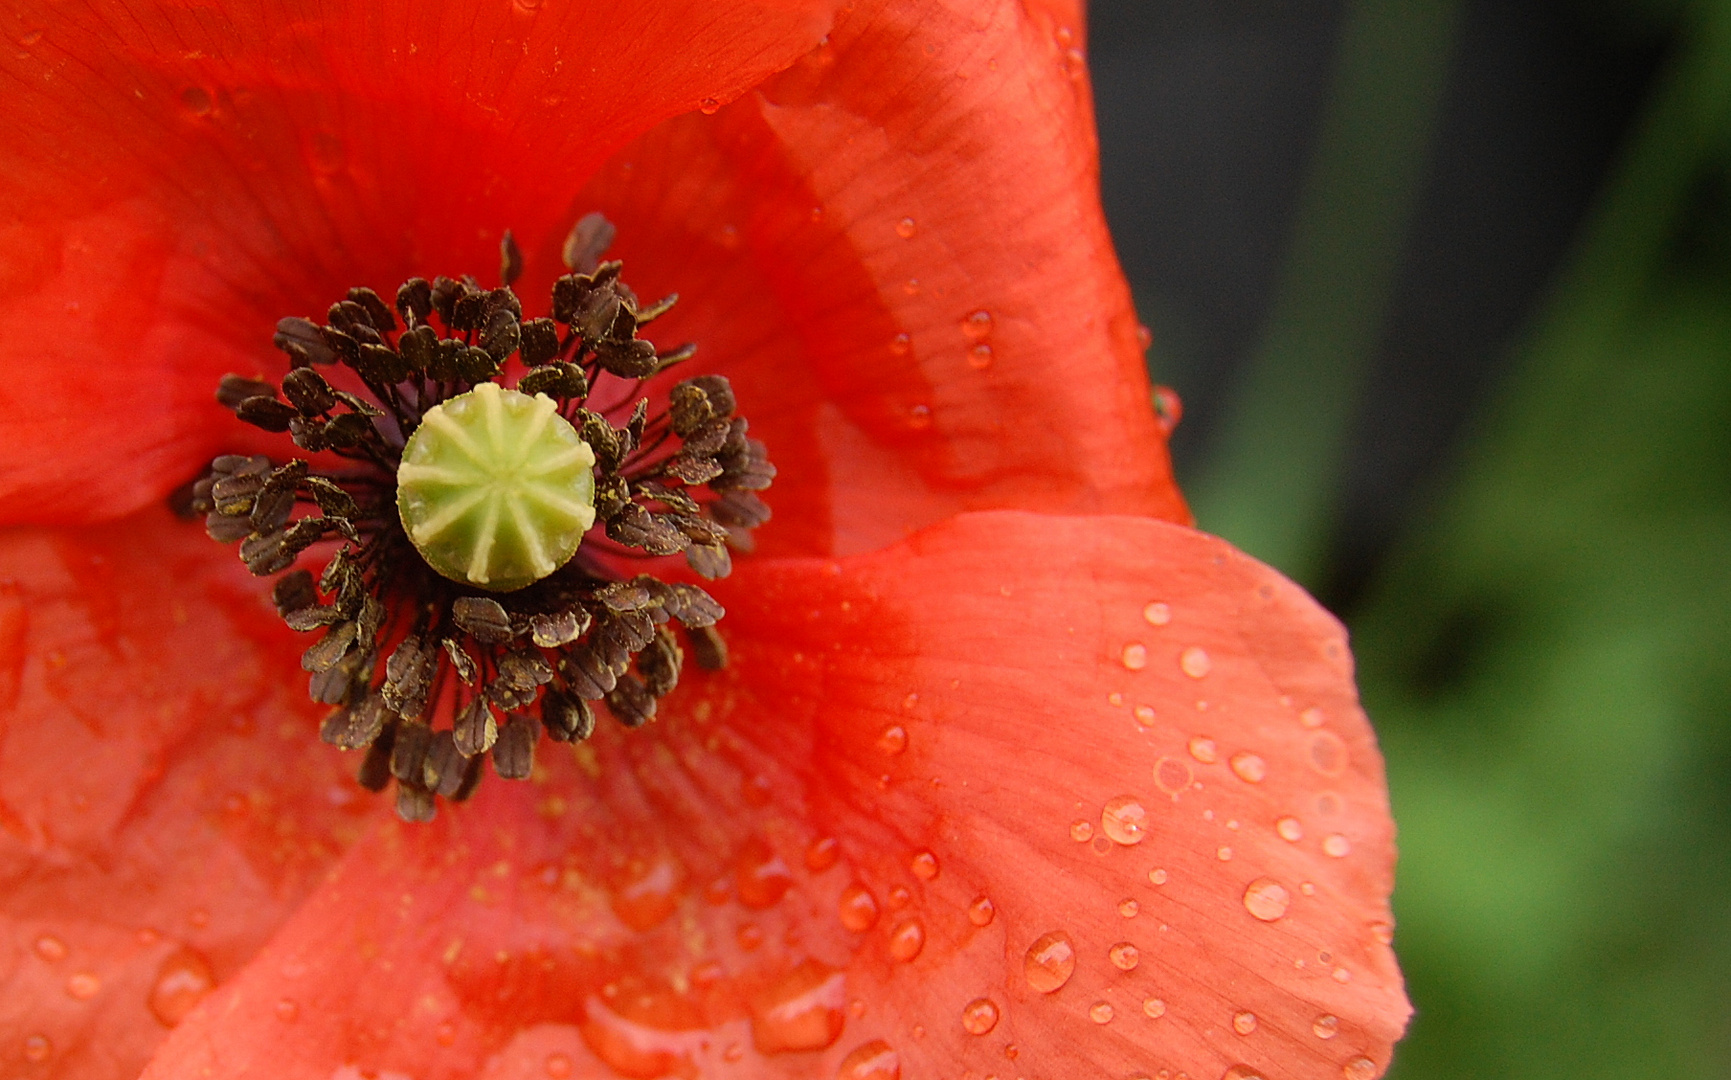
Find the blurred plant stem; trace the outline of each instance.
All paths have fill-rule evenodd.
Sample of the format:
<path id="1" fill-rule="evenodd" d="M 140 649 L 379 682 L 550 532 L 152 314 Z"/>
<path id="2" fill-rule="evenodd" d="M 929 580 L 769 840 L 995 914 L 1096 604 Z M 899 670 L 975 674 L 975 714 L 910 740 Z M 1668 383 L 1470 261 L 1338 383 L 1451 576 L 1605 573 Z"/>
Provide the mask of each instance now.
<path id="1" fill-rule="evenodd" d="M 1331 94 L 1271 315 L 1261 345 L 1236 387 L 1205 474 L 1190 492 L 1198 523 L 1307 584 L 1315 584 L 1361 387 L 1389 305 L 1398 261 L 1435 128 L 1460 15 L 1460 0 L 1351 0 L 1340 43 Z"/>

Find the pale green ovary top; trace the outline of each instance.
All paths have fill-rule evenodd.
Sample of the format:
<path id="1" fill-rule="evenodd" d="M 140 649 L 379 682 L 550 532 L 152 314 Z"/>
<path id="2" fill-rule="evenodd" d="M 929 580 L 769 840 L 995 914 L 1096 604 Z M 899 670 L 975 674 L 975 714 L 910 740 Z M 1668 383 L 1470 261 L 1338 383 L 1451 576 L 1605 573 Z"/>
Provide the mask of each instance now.
<path id="1" fill-rule="evenodd" d="M 594 454 L 546 394 L 526 395 L 488 382 L 429 409 L 405 446 L 397 476 L 397 509 L 407 534 L 430 566 L 446 578 L 498 592 L 514 591 L 550 575 L 572 557 L 594 520 Z"/>

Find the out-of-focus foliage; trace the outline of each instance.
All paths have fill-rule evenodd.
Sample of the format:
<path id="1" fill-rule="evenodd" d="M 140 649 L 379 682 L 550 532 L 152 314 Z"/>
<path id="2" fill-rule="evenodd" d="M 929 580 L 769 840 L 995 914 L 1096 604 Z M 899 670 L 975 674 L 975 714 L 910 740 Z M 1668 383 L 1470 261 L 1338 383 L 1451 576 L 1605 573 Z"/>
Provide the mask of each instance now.
<path id="1" fill-rule="evenodd" d="M 1398 1079 L 1731 1077 L 1731 245 L 1731 2 L 1629 2 L 1642 18 L 1676 17 L 1678 45 L 1576 251 L 1524 340 L 1494 407 L 1476 419 L 1462 459 L 1432 510 L 1415 524 L 1370 595 L 1350 614 L 1364 695 L 1384 741 L 1401 841 L 1397 940 L 1418 1014 L 1391 1074 Z"/>

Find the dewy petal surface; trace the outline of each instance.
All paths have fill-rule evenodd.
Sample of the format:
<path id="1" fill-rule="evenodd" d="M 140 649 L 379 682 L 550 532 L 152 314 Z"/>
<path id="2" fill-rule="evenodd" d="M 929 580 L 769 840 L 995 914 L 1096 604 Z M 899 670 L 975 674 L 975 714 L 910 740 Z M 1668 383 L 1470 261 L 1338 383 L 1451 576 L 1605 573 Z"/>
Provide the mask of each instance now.
<path id="1" fill-rule="evenodd" d="M 364 828 L 378 803 L 353 784 L 349 764 L 316 742 L 317 719 L 295 674 L 303 641 L 279 625 L 260 589 L 228 551 L 204 540 L 197 529 L 158 510 L 100 529 L 0 529 L 0 1074 L 12 1077 L 134 1078 L 165 1034 L 215 982 L 233 978 Z"/>
<path id="2" fill-rule="evenodd" d="M 357 283 L 389 291 L 407 276 L 471 272 L 491 283 L 502 229 L 512 227 L 526 248 L 558 243 L 573 195 L 606 155 L 662 119 L 735 96 L 813 47 L 829 24 L 826 0 L 638 0 L 613 4 L 498 0 L 492 4 L 339 1 L 225 5 L 109 2 L 84 5 L 29 3 L 8 15 L 0 84 L 0 426 L 0 520 L 83 520 L 124 515 L 182 482 L 214 453 L 234 447 L 233 420 L 211 405 L 212 386 L 224 372 L 281 371 L 268 343 L 276 317 L 317 313 Z"/>
<path id="3" fill-rule="evenodd" d="M 383 821 L 255 960 L 171 1035 L 146 1076 L 282 1077 L 821 1076 L 895 1057 L 902 1076 L 1024 1075 L 1120 1077 L 1166 1069 L 1196 1077 L 1370 1078 L 1382 1072 L 1408 1011 L 1389 941 L 1393 849 L 1379 754 L 1355 697 L 1342 628 L 1294 586 L 1220 541 L 1154 520 L 969 514 L 879 553 L 840 560 L 754 560 L 721 589 L 735 664 L 719 676 L 691 676 L 653 727 L 629 737 L 610 726 L 577 753 L 545 746 L 535 782 L 489 785 L 424 828 Z"/>
<path id="4" fill-rule="evenodd" d="M 1150 404 L 1136 317 L 1100 213 L 1093 118 L 1076 12 L 1067 5 L 864 2 L 842 13 L 826 43 L 713 117 L 682 116 L 617 154 L 572 209 L 600 206 L 621 223 L 619 248 L 635 281 L 650 294 L 678 290 L 683 300 L 656 332 L 701 343 L 701 363 L 729 374 L 778 463 L 776 526 L 762 535 L 766 552 L 848 553 L 874 548 L 958 511 L 1010 507 L 1074 513 L 1131 512 L 1188 522 Z"/>

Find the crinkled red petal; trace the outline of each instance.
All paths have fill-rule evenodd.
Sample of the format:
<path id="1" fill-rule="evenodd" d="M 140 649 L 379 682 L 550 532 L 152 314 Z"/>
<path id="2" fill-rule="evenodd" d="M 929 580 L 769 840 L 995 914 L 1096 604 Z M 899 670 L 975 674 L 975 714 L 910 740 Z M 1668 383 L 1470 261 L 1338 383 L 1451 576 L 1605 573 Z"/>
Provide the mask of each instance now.
<path id="1" fill-rule="evenodd" d="M 132 1080 L 165 1035 L 216 983 L 234 977 L 361 832 L 378 804 L 348 776 L 351 765 L 320 745 L 296 657 L 306 643 L 285 629 L 231 552 L 206 541 L 200 529 L 155 511 L 119 524 L 74 530 L 17 529 L 0 532 L 0 1076 Z"/>
<path id="2" fill-rule="evenodd" d="M 1293 585 L 1214 538 L 1148 519 L 967 515 L 878 554 L 839 560 L 754 560 L 722 589 L 735 664 L 721 675 L 690 674 L 652 727 L 631 735 L 611 726 L 578 751 L 544 744 L 534 782 L 487 782 L 476 800 L 423 827 L 382 822 L 256 959 L 173 1032 L 146 1076 L 352 1077 L 738 1076 L 1171 1075 L 1369 1080 L 1382 1072 L 1409 1012 L 1389 942 L 1393 850 L 1380 758 L 1355 696 L 1342 628 Z"/>
<path id="3" fill-rule="evenodd" d="M 572 196 L 609 153 L 665 118 L 735 96 L 810 49 L 826 28 L 831 0 L 634 0 L 607 4 L 501 0 L 490 5 L 344 0 L 335 4 L 30 3 L 8 16 L 8 48 L 1 50 L 0 215 L 0 521 L 72 521 L 120 516 L 174 488 L 214 454 L 240 445 L 234 419 L 212 405 L 212 389 L 222 373 L 281 373 L 283 361 L 268 344 L 279 315 L 316 315 L 357 283 L 388 292 L 408 276 L 471 273 L 492 283 L 501 231 L 509 226 L 530 248 L 563 234 Z"/>
<path id="4" fill-rule="evenodd" d="M 656 296 L 677 289 L 682 302 L 655 332 L 701 343 L 700 364 L 731 375 L 750 420 L 777 460 L 776 523 L 761 534 L 767 553 L 851 553 L 880 546 L 959 511 L 993 508 L 1135 513 L 1188 522 L 1150 402 L 1136 317 L 1101 214 L 1091 103 L 1075 13 L 1007 4 L 863 3 L 840 16 L 827 44 L 713 117 L 686 116 L 658 128 L 616 156 L 573 208 L 602 207 L 621 224 L 619 249 L 639 287 Z"/>

